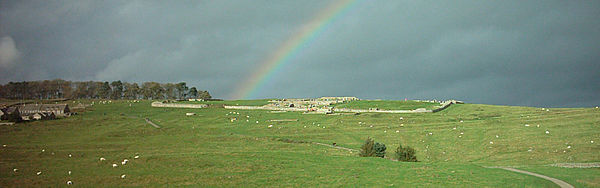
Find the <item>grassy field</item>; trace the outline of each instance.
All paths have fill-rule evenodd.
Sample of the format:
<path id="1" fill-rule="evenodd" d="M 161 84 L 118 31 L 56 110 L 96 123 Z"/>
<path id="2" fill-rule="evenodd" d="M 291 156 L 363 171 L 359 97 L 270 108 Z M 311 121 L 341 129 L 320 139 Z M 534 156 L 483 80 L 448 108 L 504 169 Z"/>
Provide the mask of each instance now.
<path id="1" fill-rule="evenodd" d="M 229 110 L 220 108 L 192 109 L 152 108 L 149 100 L 131 104 L 124 101 L 114 101 L 109 104 L 97 104 L 89 111 L 69 118 L 49 121 L 40 121 L 0 127 L 0 143 L 7 146 L 0 148 L 0 187 L 64 186 L 69 179 L 77 186 L 115 187 L 120 186 L 162 186 L 167 184 L 177 186 L 275 187 L 328 186 L 383 187 L 556 187 L 549 181 L 499 169 L 485 168 L 485 166 L 511 166 L 561 179 L 578 187 L 598 187 L 600 183 L 600 172 L 599 168 L 585 169 L 570 169 L 546 166 L 555 163 L 582 162 L 600 162 L 600 110 L 587 108 L 552 109 L 548 111 L 538 108 L 467 104 L 454 105 L 439 113 L 413 114 L 395 114 L 363 113 L 359 115 L 306 115 L 299 112 L 271 113 L 267 111 Z M 418 163 L 396 162 L 379 158 L 362 158 L 348 151 L 304 142 L 336 143 L 344 147 L 358 149 L 367 136 L 387 145 L 389 156 L 399 144 L 413 146 L 417 151 Z M 259 104 L 265 100 L 253 101 L 226 101 L 222 104 Z M 163 128 L 157 129 L 147 124 L 142 118 L 148 118 Z M 299 119 L 291 122 L 283 121 L 269 122 L 281 119 Z M 195 112 L 197 116 L 185 116 L 185 112 Z M 122 159 L 129 159 L 129 164 L 121 165 Z M 279 141 L 283 139 L 296 141 L 292 143 Z M 107 161 L 99 161 L 102 156 Z"/>
<path id="2" fill-rule="evenodd" d="M 359 100 L 355 101 L 351 101 L 332 105 L 337 108 L 361 109 L 378 108 L 384 110 L 413 110 L 419 108 L 434 109 L 441 104 L 437 103 L 423 102 L 411 101 L 400 101 L 378 100 Z"/>

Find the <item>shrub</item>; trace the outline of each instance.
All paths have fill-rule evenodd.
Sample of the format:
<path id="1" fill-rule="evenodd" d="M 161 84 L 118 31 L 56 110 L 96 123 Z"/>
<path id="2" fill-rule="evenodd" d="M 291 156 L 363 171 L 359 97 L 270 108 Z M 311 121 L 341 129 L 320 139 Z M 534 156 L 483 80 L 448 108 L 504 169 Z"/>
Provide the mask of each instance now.
<path id="1" fill-rule="evenodd" d="M 359 155 L 359 156 L 364 157 L 379 157 L 384 158 L 385 156 L 386 147 L 385 144 L 381 143 L 378 143 L 374 142 L 374 140 L 370 138 L 366 138 L 365 142 L 361 148 Z"/>
<path id="2" fill-rule="evenodd" d="M 370 157 L 375 156 L 374 143 L 373 139 L 369 138 L 368 137 L 365 141 L 365 142 L 361 147 L 359 154 L 359 156 L 364 157 Z"/>
<path id="3" fill-rule="evenodd" d="M 402 145 L 398 146 L 395 152 L 395 156 L 398 161 L 414 162 L 418 162 L 418 161 L 415 154 L 416 154 L 415 150 L 409 146 L 404 147 L 403 148 Z"/>
<path id="4" fill-rule="evenodd" d="M 385 144 L 381 143 L 375 143 L 374 148 L 375 152 L 375 156 L 378 157 L 384 158 L 386 153 L 386 148 Z"/>

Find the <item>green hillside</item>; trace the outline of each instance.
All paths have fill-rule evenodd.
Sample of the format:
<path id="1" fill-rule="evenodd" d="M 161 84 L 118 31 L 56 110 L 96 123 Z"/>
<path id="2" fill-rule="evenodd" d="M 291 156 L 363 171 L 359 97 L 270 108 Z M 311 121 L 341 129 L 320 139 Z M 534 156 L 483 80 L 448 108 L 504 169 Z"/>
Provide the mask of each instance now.
<path id="1" fill-rule="evenodd" d="M 554 187 L 551 181 L 486 166 L 511 166 L 561 179 L 577 187 L 600 187 L 600 168 L 574 169 L 547 166 L 555 163 L 600 162 L 600 110 L 589 108 L 567 108 L 543 110 L 539 108 L 467 104 L 453 105 L 439 113 L 404 114 L 362 113 L 358 115 L 307 115 L 300 112 L 270 113 L 270 111 L 234 110 L 219 108 L 195 109 L 151 108 L 149 100 L 131 104 L 126 101 L 114 101 L 109 104 L 95 104 L 90 111 L 64 119 L 32 122 L 0 127 L 0 143 L 7 146 L 0 148 L 0 187 L 67 186 L 66 181 L 71 180 L 77 186 L 115 187 L 120 186 L 159 186 L 167 184 L 177 186 L 272 187 L 332 187 L 336 186 L 369 187 Z M 368 136 L 386 145 L 389 157 L 399 144 L 416 148 L 418 163 L 399 162 L 378 158 L 361 158 L 355 152 L 309 143 L 317 142 L 337 145 L 358 150 Z M 236 104 L 261 104 L 264 100 L 232 102 Z M 157 129 L 147 124 L 143 118 L 148 118 L 163 128 Z M 268 120 L 294 119 L 298 121 L 270 121 Z M 185 112 L 195 112 L 196 116 L 186 116 Z M 120 164 L 124 158 L 130 161 L 125 165 Z"/>

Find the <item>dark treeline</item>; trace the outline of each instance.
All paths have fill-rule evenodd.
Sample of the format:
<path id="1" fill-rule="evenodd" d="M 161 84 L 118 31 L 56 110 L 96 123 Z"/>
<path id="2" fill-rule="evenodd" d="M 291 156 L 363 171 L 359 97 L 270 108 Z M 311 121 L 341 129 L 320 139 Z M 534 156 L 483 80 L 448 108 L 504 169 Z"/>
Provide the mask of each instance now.
<path id="1" fill-rule="evenodd" d="M 57 79 L 55 80 L 32 81 L 14 82 L 10 82 L 4 85 L 0 85 L 0 98 L 13 99 L 51 99 L 60 98 L 83 99 L 184 99 L 191 98 L 210 99 L 211 97 L 208 91 L 203 91 L 199 90 L 195 87 L 188 88 L 185 82 L 175 83 L 144 82 L 141 86 L 136 83 L 131 83 L 118 81 L 106 82 L 90 81 L 80 82 Z"/>

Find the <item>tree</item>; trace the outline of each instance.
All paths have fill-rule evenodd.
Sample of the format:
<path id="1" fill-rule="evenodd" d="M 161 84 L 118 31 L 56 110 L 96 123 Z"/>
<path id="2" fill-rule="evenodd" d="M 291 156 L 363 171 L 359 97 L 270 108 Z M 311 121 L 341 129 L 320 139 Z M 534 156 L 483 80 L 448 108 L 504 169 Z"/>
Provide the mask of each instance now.
<path id="1" fill-rule="evenodd" d="M 408 146 L 406 147 L 404 147 L 400 144 L 396 149 L 395 153 L 395 157 L 398 161 L 413 162 L 418 162 L 417 158 L 416 157 L 416 153 L 414 149 Z"/>
<path id="2" fill-rule="evenodd" d="M 375 156 L 378 157 L 384 158 L 386 153 L 386 148 L 385 144 L 381 143 L 375 143 L 374 147 L 373 148 L 375 151 Z"/>
<path id="3" fill-rule="evenodd" d="M 111 98 L 114 99 L 121 99 L 123 95 L 123 83 L 119 80 L 117 81 L 115 81 L 111 82 L 112 89 Z"/>
<path id="4" fill-rule="evenodd" d="M 210 99 L 212 98 L 208 91 L 202 91 L 198 94 L 199 96 L 198 97 L 204 100 Z"/>
<path id="5" fill-rule="evenodd" d="M 171 83 L 167 83 L 163 85 L 164 91 L 165 94 L 167 99 L 175 99 L 177 94 L 175 93 L 176 91 L 176 85 Z"/>
<path id="6" fill-rule="evenodd" d="M 111 88 L 108 82 L 103 82 L 98 89 L 98 92 L 99 98 L 108 99 L 110 96 L 111 92 Z"/>
<path id="7" fill-rule="evenodd" d="M 370 138 L 367 138 L 365 141 L 365 142 L 361 147 L 359 154 L 359 156 L 364 157 L 371 157 L 375 156 L 374 144 L 374 140 Z"/>
<path id="8" fill-rule="evenodd" d="M 176 84 L 177 96 L 180 99 L 185 99 L 185 96 L 186 98 L 188 88 L 185 82 L 179 82 L 181 83 Z"/>
<path id="9" fill-rule="evenodd" d="M 192 98 L 197 98 L 198 94 L 198 92 L 196 88 L 197 87 L 192 87 L 189 89 L 188 96 Z"/>
<path id="10" fill-rule="evenodd" d="M 124 93 L 124 97 L 128 99 L 137 99 L 140 91 L 140 89 L 137 83 L 129 84 L 131 83 L 126 83 L 124 84 L 125 86 Z"/>

